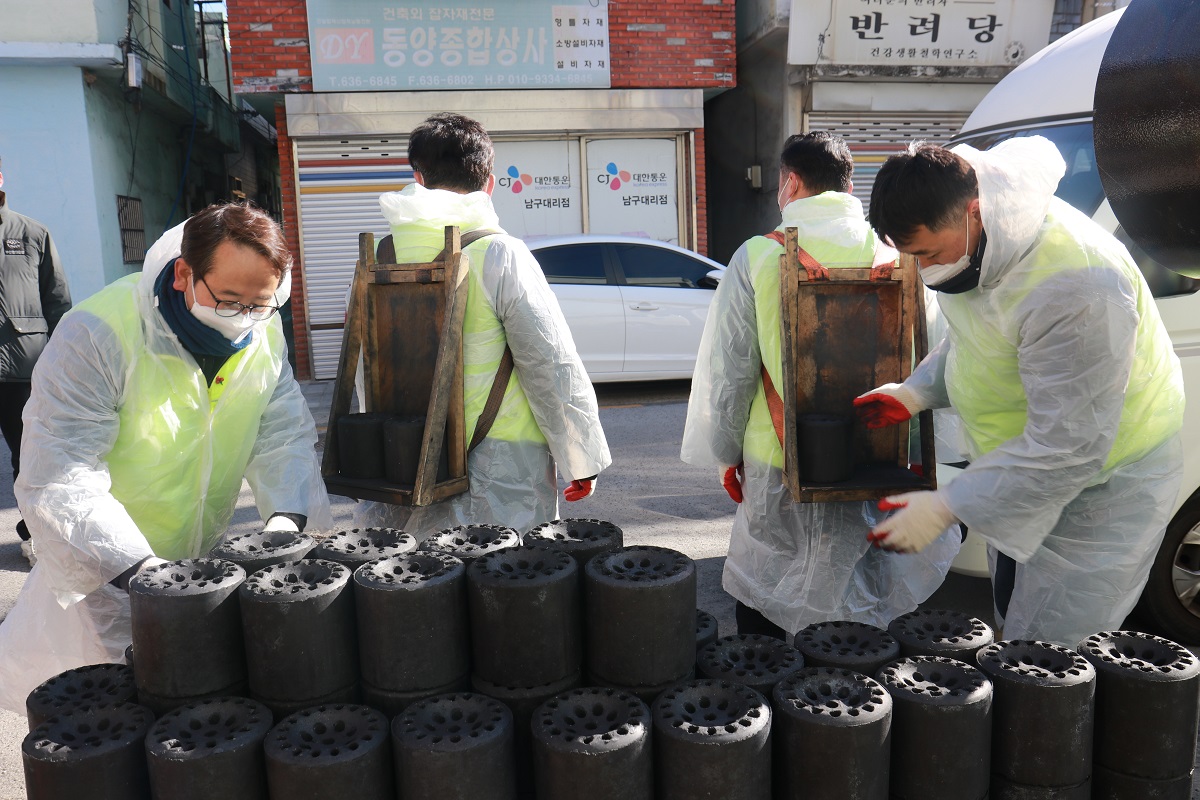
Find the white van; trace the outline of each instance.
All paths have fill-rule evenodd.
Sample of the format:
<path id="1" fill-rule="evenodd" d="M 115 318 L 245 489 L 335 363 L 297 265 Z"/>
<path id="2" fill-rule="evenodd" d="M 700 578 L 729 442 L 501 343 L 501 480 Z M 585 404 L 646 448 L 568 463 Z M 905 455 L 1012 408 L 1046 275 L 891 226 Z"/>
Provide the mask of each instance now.
<path id="1" fill-rule="evenodd" d="M 953 141 L 986 149 L 1009 137 L 1041 135 L 1056 143 L 1068 166 L 1056 195 L 1088 214 L 1113 233 L 1126 245 L 1147 278 L 1182 365 L 1189 406 L 1184 425 L 1184 480 L 1165 538 L 1154 564 L 1139 607 L 1154 627 L 1182 643 L 1200 643 L 1200 408 L 1200 342 L 1200 281 L 1171 272 L 1147 256 L 1122 230 L 1105 197 L 1096 163 L 1093 141 L 1093 99 L 1098 71 L 1113 30 L 1125 9 L 1099 17 L 1038 52 L 997 84 L 977 107 Z M 964 572 L 976 575 L 978 548 L 968 549 L 957 562 Z"/>

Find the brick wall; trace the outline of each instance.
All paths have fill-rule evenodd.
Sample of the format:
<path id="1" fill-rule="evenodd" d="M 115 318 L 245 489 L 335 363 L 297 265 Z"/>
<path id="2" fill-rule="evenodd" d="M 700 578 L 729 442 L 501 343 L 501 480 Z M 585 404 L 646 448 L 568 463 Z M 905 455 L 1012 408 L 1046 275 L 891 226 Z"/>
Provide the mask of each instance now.
<path id="1" fill-rule="evenodd" d="M 312 91 L 311 65 L 308 47 L 308 32 L 305 0 L 227 0 L 227 10 L 235 93 Z"/>
<path id="2" fill-rule="evenodd" d="M 662 0 L 658 2 L 622 2 L 611 0 L 608 5 L 612 88 L 649 88 L 734 87 L 736 45 L 734 0 Z"/>
<path id="3" fill-rule="evenodd" d="M 307 327 L 307 313 L 304 289 L 304 272 L 302 268 L 299 229 L 299 211 L 296 190 L 292 143 L 287 134 L 286 111 L 281 103 L 276 108 L 277 147 L 279 160 L 282 203 L 282 225 L 287 243 L 293 257 L 292 283 L 291 287 L 293 343 L 297 377 L 302 380 L 309 380 L 312 376 Z"/>
<path id="4" fill-rule="evenodd" d="M 708 255 L 708 244 L 707 237 L 708 229 L 707 220 L 706 157 L 705 138 L 703 130 L 696 130 L 695 135 L 695 174 L 696 200 L 697 251 L 703 254 Z"/>
<path id="5" fill-rule="evenodd" d="M 608 1 L 612 87 L 623 89 L 660 88 L 733 88 L 736 70 L 735 0 L 661 0 L 657 2 Z M 305 92 L 313 91 L 305 0 L 226 0 L 235 92 L 239 94 Z M 283 204 L 283 227 L 296 264 L 300 268 L 299 213 L 292 148 L 281 103 L 275 107 Z M 292 307 L 297 378 L 312 378 L 302 268 L 293 272 Z M 695 131 L 698 251 L 708 253 L 704 130 Z"/>

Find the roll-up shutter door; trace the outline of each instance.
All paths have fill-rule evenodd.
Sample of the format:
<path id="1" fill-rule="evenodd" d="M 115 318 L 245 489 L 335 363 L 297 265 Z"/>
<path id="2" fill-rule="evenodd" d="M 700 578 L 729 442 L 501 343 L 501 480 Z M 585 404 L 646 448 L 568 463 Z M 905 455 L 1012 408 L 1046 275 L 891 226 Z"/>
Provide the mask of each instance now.
<path id="1" fill-rule="evenodd" d="M 301 239 L 304 270 L 304 284 L 314 378 L 333 379 L 337 373 L 346 309 L 347 294 L 358 256 L 358 233 L 373 232 L 377 240 L 389 232 L 377 202 L 381 193 L 398 190 L 414 180 L 407 158 L 406 138 L 380 138 L 296 141 Z"/>
<path id="2" fill-rule="evenodd" d="M 876 114 L 814 111 L 808 114 L 808 130 L 827 130 L 844 138 L 851 149 L 855 161 L 854 180 L 854 195 L 862 201 L 865 210 L 868 204 L 875 177 L 887 157 L 903 149 L 912 141 L 919 140 L 942 144 L 949 141 L 960 129 L 969 114 L 952 112 L 938 113 Z"/>

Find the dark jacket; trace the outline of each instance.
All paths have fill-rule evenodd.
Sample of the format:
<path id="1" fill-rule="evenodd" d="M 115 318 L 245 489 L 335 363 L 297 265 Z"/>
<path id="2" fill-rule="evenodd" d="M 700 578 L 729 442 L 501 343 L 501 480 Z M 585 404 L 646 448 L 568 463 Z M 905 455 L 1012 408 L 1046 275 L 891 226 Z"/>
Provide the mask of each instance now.
<path id="1" fill-rule="evenodd" d="M 48 230 L 37 221 L 11 211 L 6 205 L 4 192 L 0 192 L 0 381 L 29 381 L 36 361 L 62 316 L 71 308 L 71 299 L 62 265 Z"/>

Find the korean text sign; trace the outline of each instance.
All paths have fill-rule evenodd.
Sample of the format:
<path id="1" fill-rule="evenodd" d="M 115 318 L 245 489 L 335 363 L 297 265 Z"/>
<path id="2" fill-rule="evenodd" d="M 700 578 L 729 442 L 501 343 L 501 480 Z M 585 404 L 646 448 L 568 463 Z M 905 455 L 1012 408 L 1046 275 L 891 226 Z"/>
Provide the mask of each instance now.
<path id="1" fill-rule="evenodd" d="M 573 6 L 544 0 L 523 0 L 519 2 L 460 2 L 452 5 L 411 2 L 403 6 L 377 0 L 310 0 L 307 4 L 314 91 L 461 90 L 531 88 L 608 88 L 610 82 L 607 0 L 595 0 Z"/>
<path id="2" fill-rule="evenodd" d="M 957 66 L 1012 66 L 1022 61 L 1048 42 L 1053 0 L 793 0 L 792 24 L 789 30 L 789 64 L 821 63 L 901 66 L 908 64 Z"/>
<path id="3" fill-rule="evenodd" d="M 580 157 L 578 143 L 573 140 L 549 141 L 494 141 L 496 186 L 492 196 L 493 204 L 506 231 L 516 236 L 577 234 L 582 232 L 583 185 L 580 176 Z"/>
<path id="4" fill-rule="evenodd" d="M 596 139 L 587 142 L 586 150 L 590 232 L 646 237 L 674 243 L 680 242 L 676 160 L 676 143 L 674 139 Z"/>

